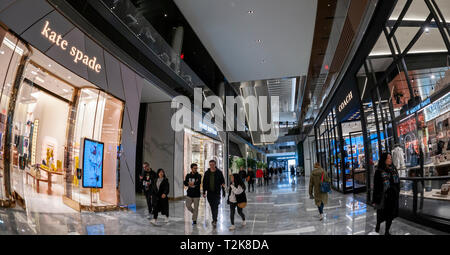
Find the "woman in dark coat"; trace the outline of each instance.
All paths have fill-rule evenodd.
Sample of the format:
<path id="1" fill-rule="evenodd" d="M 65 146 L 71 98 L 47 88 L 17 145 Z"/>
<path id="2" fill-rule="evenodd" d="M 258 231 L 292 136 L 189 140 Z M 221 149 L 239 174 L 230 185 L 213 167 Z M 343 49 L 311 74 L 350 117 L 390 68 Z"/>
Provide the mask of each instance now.
<path id="1" fill-rule="evenodd" d="M 165 173 L 163 169 L 158 169 L 157 174 L 157 179 L 153 180 L 152 191 L 152 195 L 153 195 L 152 199 L 154 207 L 153 209 L 154 217 L 151 223 L 155 224 L 158 216 L 158 213 L 161 212 L 161 214 L 166 216 L 165 222 L 169 222 L 169 205 L 168 201 L 169 185 L 168 179 L 166 178 Z"/>
<path id="2" fill-rule="evenodd" d="M 392 163 L 392 157 L 390 153 L 383 153 L 378 164 L 378 168 L 375 172 L 374 179 L 373 204 L 377 209 L 377 217 L 376 232 L 379 232 L 380 228 L 380 224 L 384 221 L 386 221 L 385 235 L 390 235 L 389 230 L 391 226 L 393 219 L 398 216 L 399 204 L 399 198 L 400 186 L 399 175 Z"/>

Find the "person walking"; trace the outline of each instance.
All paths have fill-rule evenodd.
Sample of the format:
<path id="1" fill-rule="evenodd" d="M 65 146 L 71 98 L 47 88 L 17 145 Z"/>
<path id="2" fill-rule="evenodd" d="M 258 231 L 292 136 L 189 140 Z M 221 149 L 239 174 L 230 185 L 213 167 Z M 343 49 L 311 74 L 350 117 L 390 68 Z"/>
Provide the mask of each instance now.
<path id="1" fill-rule="evenodd" d="M 399 198 L 400 186 L 399 175 L 395 167 L 392 163 L 392 157 L 390 153 L 383 153 L 380 158 L 376 172 L 375 170 L 374 178 L 373 205 L 377 210 L 377 222 L 375 231 L 379 233 L 381 223 L 385 221 L 386 222 L 385 235 L 391 235 L 389 231 L 393 220 L 398 216 L 399 204 Z"/>
<path id="2" fill-rule="evenodd" d="M 239 175 L 243 181 L 244 182 L 246 178 L 247 174 L 243 166 L 240 167 Z"/>
<path id="3" fill-rule="evenodd" d="M 228 201 L 229 206 L 230 204 L 230 219 L 231 225 L 228 230 L 235 230 L 235 227 L 234 220 L 236 208 L 237 208 L 238 214 L 241 216 L 242 220 L 242 225 L 245 226 L 246 224 L 245 218 L 245 214 L 243 212 L 242 203 L 246 203 L 247 201 L 245 191 L 245 187 L 244 183 L 238 174 L 235 174 L 231 175 L 231 184 L 229 188 Z"/>
<path id="4" fill-rule="evenodd" d="M 149 220 L 152 216 L 150 215 L 153 214 L 152 197 L 152 190 L 151 188 L 153 183 L 156 178 L 156 173 L 150 168 L 150 164 L 148 162 L 144 162 L 143 167 L 143 171 L 142 171 L 140 176 L 139 177 L 141 181 L 143 190 L 144 191 L 144 195 L 146 199 L 148 210 L 149 215 L 147 217 Z"/>
<path id="5" fill-rule="evenodd" d="M 202 176 L 197 172 L 198 170 L 198 165 L 194 163 L 190 165 L 191 171 L 191 173 L 188 173 L 185 178 L 184 185 L 189 188 L 187 190 L 186 206 L 187 210 L 191 212 L 192 214 L 192 223 L 193 225 L 197 224 L 198 211 L 200 198 L 201 195 L 200 190 L 201 180 Z M 194 207 L 191 207 L 193 203 Z"/>
<path id="6" fill-rule="evenodd" d="M 249 188 L 249 192 L 251 192 L 251 188 L 253 188 L 253 193 L 254 191 L 254 184 L 255 174 L 252 169 L 251 167 L 248 168 L 247 177 L 247 181 Z"/>
<path id="7" fill-rule="evenodd" d="M 319 212 L 319 220 L 323 220 L 323 209 L 326 204 L 327 204 L 328 200 L 328 193 L 325 193 L 321 192 L 320 187 L 322 182 L 330 182 L 330 179 L 328 175 L 323 169 L 320 165 L 320 163 L 316 162 L 314 166 L 314 170 L 312 172 L 310 177 L 309 188 L 309 194 L 311 199 L 314 199 L 315 203 L 318 208 Z"/>
<path id="8" fill-rule="evenodd" d="M 152 189 L 153 197 L 152 195 L 153 203 L 153 218 L 150 222 L 155 225 L 158 217 L 158 213 L 161 212 L 161 214 L 166 216 L 165 222 L 169 222 L 169 205 L 168 200 L 169 188 L 169 184 L 168 180 L 165 175 L 164 169 L 158 169 L 157 174 L 157 179 L 153 182 Z"/>
<path id="9" fill-rule="evenodd" d="M 203 184 L 203 196 L 207 198 L 209 204 L 210 204 L 213 221 L 212 222 L 213 227 L 216 227 L 217 223 L 218 209 L 220 202 L 220 195 L 221 189 L 225 189 L 225 182 L 224 177 L 222 171 L 216 168 L 216 160 L 209 160 L 209 166 L 210 166 L 204 175 Z M 223 192 L 223 196 L 225 196 L 225 192 Z"/>
<path id="10" fill-rule="evenodd" d="M 269 172 L 267 168 L 265 168 L 264 171 L 264 185 L 267 186 L 269 185 L 269 178 L 270 180 Z"/>
<path id="11" fill-rule="evenodd" d="M 257 186 L 261 186 L 262 185 L 263 175 L 263 171 L 262 169 L 258 169 L 257 168 L 256 173 Z"/>

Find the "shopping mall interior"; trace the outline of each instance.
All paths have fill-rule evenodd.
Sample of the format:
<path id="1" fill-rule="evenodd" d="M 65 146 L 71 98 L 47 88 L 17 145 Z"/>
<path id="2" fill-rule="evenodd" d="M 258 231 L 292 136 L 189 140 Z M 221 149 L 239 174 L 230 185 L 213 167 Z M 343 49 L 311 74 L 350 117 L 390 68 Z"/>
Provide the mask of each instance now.
<path id="1" fill-rule="evenodd" d="M 356 235 L 447 235 L 450 230 L 450 0 L 163 0 L 8 0 L 0 2 L 0 202 L 0 235 Z"/>

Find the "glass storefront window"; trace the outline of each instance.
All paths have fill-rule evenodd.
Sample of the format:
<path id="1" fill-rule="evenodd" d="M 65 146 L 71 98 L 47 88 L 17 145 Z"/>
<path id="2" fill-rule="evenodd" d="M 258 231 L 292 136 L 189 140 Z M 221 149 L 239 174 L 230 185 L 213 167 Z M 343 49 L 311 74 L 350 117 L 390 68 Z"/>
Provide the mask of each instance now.
<path id="1" fill-rule="evenodd" d="M 16 48 L 13 36 L 6 35 L 9 39 L 5 45 L 18 55 L 13 54 L 5 48 L 0 48 L 0 59 L 8 53 L 11 59 L 8 71 L 0 73 L 5 81 L 2 91 L 0 106 L 5 118 L 0 117 L 1 157 L 2 161 L 5 149 L 9 149 L 10 158 L 9 167 L 11 192 L 24 200 L 27 210 L 42 212 L 73 212 L 73 209 L 82 210 L 94 206 L 118 206 L 118 154 L 121 136 L 122 117 L 124 105 L 122 101 L 96 89 L 95 86 L 61 66 L 34 48 L 30 53 L 30 58 L 26 63 L 22 73 L 15 72 L 26 47 L 22 43 Z M 77 168 L 82 168 L 79 161 L 81 138 L 88 138 L 104 143 L 102 185 L 101 189 L 82 188 L 82 182 L 77 178 Z M 8 110 L 13 110 L 11 142 L 10 148 L 5 148 L 4 133 L 8 130 L 5 126 Z M 14 79 L 21 80 L 16 96 L 15 109 L 8 109 Z M 1 193 L 3 200 L 5 183 L 2 170 L 0 175 Z"/>
<path id="2" fill-rule="evenodd" d="M 0 70 L 0 86 L 1 90 L 0 107 L 0 201 L 8 198 L 5 187 L 4 157 L 5 143 L 6 125 L 9 108 L 11 94 L 14 82 L 22 56 L 28 52 L 26 47 L 23 43 L 19 42 L 17 38 L 8 33 L 0 27 L 0 63 L 2 67 Z"/>

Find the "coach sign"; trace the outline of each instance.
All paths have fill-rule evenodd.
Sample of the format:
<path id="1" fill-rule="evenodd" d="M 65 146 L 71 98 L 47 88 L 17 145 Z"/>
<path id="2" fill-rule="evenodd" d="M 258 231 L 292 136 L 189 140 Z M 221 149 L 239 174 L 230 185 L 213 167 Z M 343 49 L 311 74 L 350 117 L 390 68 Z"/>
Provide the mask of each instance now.
<path id="1" fill-rule="evenodd" d="M 349 83 L 342 86 L 342 87 L 337 93 L 334 101 L 335 103 L 336 114 L 338 121 L 344 121 L 348 119 L 357 109 L 358 111 L 360 106 L 359 103 L 360 102 L 356 88 L 353 84 Z"/>

